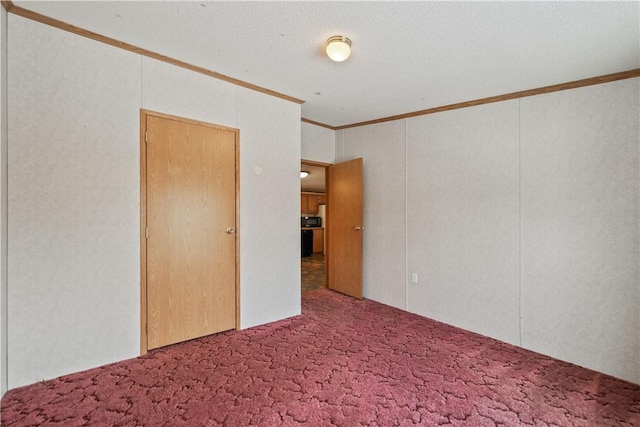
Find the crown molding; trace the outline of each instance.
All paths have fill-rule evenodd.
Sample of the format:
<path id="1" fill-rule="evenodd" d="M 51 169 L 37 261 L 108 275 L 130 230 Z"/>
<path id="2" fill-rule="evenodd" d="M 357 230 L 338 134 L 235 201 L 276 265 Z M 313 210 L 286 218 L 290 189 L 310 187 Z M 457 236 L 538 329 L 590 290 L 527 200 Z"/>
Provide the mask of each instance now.
<path id="1" fill-rule="evenodd" d="M 337 130 L 337 128 L 333 126 L 319 122 L 304 118 L 303 116 L 301 119 L 302 123 L 303 122 L 321 127 L 323 127 L 332 130 Z"/>
<path id="2" fill-rule="evenodd" d="M 3 1 L 2 4 L 8 12 L 47 25 L 69 32 L 103 43 L 116 47 L 141 55 L 186 69 L 220 80 L 255 91 L 302 105 L 305 101 L 263 87 L 194 65 L 133 45 L 63 22 L 15 5 L 10 1 Z"/>
<path id="3" fill-rule="evenodd" d="M 38 22 L 100 42 L 199 73 L 216 79 L 282 99 L 302 105 L 305 101 L 228 76 L 163 55 L 86 30 L 26 9 L 15 5 L 11 0 L 1 0 L 0 2 L 6 11 Z M 337 126 L 330 125 L 302 117 L 300 121 L 336 131 L 351 128 L 398 120 L 447 111 L 532 96 L 616 81 L 631 78 L 640 77 L 640 68 L 558 84 L 468 101 L 370 120 Z"/>
<path id="4" fill-rule="evenodd" d="M 333 127 L 336 130 L 340 130 L 409 118 L 468 107 L 505 101 L 515 99 L 560 91 L 605 83 L 637 77 L 640 77 L 640 68 L 589 78 L 558 84 L 532 89 L 505 94 L 432 108 L 398 115 Z"/>

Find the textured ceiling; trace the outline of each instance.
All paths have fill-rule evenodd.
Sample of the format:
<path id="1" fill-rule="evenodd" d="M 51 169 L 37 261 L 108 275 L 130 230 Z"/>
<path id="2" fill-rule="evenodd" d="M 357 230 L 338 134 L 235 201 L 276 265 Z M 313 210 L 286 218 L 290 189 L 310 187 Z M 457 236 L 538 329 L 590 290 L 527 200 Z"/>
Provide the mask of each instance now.
<path id="1" fill-rule="evenodd" d="M 150 2 L 115 1 L 111 2 L 14 1 L 15 5 L 137 46 L 306 101 L 302 107 L 302 117 L 333 126 L 338 126 L 481 98 L 639 68 L 640 64 L 640 14 L 638 2 L 256 2 L 186 2 L 182 1 Z M 338 34 L 347 36 L 353 40 L 352 57 L 344 63 L 333 63 L 323 53 L 325 39 Z"/>
<path id="2" fill-rule="evenodd" d="M 307 177 L 301 179 L 301 191 L 313 192 L 317 192 L 324 193 L 326 188 L 325 183 L 325 168 L 322 166 L 309 165 L 303 163 L 301 166 L 301 170 L 307 171 L 311 174 Z"/>

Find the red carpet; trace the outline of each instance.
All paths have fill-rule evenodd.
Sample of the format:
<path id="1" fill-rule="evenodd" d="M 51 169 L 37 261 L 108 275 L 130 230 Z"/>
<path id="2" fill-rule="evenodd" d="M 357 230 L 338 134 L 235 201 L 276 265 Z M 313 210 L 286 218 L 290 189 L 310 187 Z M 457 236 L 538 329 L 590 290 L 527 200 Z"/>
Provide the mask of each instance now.
<path id="1" fill-rule="evenodd" d="M 370 301 L 359 301 L 325 290 L 305 292 L 301 316 L 244 331 L 224 333 L 154 351 L 145 356 L 10 391 L 2 399 L 2 424 L 7 426 L 46 425 L 78 426 L 83 425 L 190 425 L 313 425 L 427 425 L 640 426 L 640 386 L 531 352 Z"/>

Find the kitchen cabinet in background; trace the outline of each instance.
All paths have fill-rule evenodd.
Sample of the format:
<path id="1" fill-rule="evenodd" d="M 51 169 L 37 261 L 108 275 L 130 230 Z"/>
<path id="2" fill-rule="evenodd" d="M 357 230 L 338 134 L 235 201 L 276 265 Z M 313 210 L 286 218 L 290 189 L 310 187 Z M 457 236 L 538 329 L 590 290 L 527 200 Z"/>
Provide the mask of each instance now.
<path id="1" fill-rule="evenodd" d="M 301 193 L 301 214 L 317 214 L 319 209 L 318 210 L 318 205 L 326 203 L 326 199 L 324 194 Z"/>

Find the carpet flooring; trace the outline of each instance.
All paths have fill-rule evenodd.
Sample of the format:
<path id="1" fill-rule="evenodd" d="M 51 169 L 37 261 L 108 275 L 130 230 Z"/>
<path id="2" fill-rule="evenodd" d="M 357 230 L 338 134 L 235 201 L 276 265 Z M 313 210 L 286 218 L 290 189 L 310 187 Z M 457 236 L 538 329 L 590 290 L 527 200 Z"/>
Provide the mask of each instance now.
<path id="1" fill-rule="evenodd" d="M 1 401 L 3 426 L 49 425 L 77 426 L 81 425 L 208 426 L 282 425 L 343 426 L 445 425 L 450 426 L 640 426 L 640 386 L 370 301 L 353 299 L 324 289 L 303 293 L 303 315 L 246 330 L 223 333 L 152 351 L 148 355 L 9 391 Z"/>

